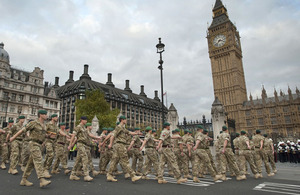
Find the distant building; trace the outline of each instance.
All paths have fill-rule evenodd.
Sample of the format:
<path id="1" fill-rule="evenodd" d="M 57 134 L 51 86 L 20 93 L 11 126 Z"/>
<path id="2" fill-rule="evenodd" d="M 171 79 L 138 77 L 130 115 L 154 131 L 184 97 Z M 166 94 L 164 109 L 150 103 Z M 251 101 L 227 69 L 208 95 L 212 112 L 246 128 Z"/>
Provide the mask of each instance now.
<path id="1" fill-rule="evenodd" d="M 56 93 L 53 87 L 49 86 L 47 81 L 44 87 L 43 83 L 44 77 L 43 78 L 44 71 L 37 67 L 31 72 L 25 71 L 11 66 L 8 52 L 4 48 L 4 44 L 0 42 L 0 123 L 2 128 L 4 122 L 8 122 L 11 118 L 15 122 L 20 115 L 25 115 L 26 121 L 37 118 L 37 113 L 39 109 L 43 109 L 47 110 L 49 115 L 56 113 L 59 113 L 60 104 L 60 100 L 56 98 Z"/>
<path id="2" fill-rule="evenodd" d="M 192 131 L 193 132 L 197 131 L 197 127 L 198 125 L 202 125 L 205 129 L 209 131 L 209 136 L 213 136 L 213 127 L 211 121 L 207 120 L 206 121 L 205 115 L 202 115 L 202 120 L 195 120 L 187 121 L 185 116 L 183 122 L 179 123 L 178 122 L 178 127 L 181 129 L 187 129 Z"/>
<path id="3" fill-rule="evenodd" d="M 207 35 L 209 55 L 211 63 L 214 91 L 214 96 L 218 100 L 217 104 L 224 106 L 225 112 L 222 111 L 222 117 L 226 116 L 225 122 L 231 132 L 237 132 L 243 130 L 247 130 L 249 134 L 253 134 L 256 129 L 261 129 L 263 133 L 269 133 L 273 137 L 290 137 L 295 139 L 300 137 L 300 95 L 297 87 L 294 95 L 289 87 L 287 96 L 282 91 L 278 96 L 276 89 L 274 92 L 274 97 L 267 97 L 266 91 L 263 86 L 261 98 L 254 100 L 250 94 L 250 100 L 247 99 L 247 95 L 245 77 L 242 59 L 242 48 L 239 33 L 236 26 L 230 20 L 226 9 L 221 0 L 216 0 L 213 10 L 213 20 L 207 31 Z"/>
<path id="4" fill-rule="evenodd" d="M 71 130 L 74 128 L 76 120 L 76 112 L 75 103 L 76 99 L 85 99 L 85 91 L 88 90 L 98 89 L 104 93 L 106 101 L 110 104 L 111 109 L 119 108 L 121 113 L 127 117 L 127 124 L 129 128 L 151 126 L 155 129 L 162 129 L 162 112 L 160 99 L 158 97 L 158 91 L 154 91 L 154 98 L 150 98 L 145 94 L 143 85 L 141 85 L 141 90 L 139 94 L 133 93 L 129 85 L 129 80 L 126 80 L 124 89 L 116 88 L 112 81 L 112 74 L 108 72 L 108 79 L 106 84 L 100 83 L 96 81 L 92 80 L 88 73 L 88 65 L 84 65 L 84 71 L 81 77 L 76 81 L 74 81 L 73 76 L 74 72 L 70 70 L 69 78 L 63 86 L 56 88 L 58 95 L 61 100 L 60 121 L 65 122 L 70 126 Z M 165 115 L 167 115 L 168 109 L 164 107 Z M 58 86 L 58 78 L 56 78 L 55 86 Z"/>

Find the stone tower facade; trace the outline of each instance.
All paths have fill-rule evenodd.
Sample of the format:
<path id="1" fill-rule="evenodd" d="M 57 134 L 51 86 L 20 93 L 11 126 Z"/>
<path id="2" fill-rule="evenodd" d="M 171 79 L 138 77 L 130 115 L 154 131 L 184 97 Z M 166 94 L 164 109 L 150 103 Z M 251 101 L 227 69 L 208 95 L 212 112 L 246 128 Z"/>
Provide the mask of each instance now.
<path id="1" fill-rule="evenodd" d="M 222 126 L 226 125 L 225 124 L 226 119 L 224 107 L 220 101 L 219 101 L 218 97 L 216 97 L 212 105 L 211 112 L 212 118 L 213 132 L 214 136 L 214 140 L 216 140 L 220 134 L 221 129 L 222 131 Z"/>
<path id="2" fill-rule="evenodd" d="M 177 126 L 179 122 L 179 117 L 177 111 L 177 110 L 173 104 L 172 102 L 168 110 L 167 120 L 170 124 L 170 129 L 172 130 L 176 130 L 174 129 L 179 128 Z"/>
<path id="3" fill-rule="evenodd" d="M 213 20 L 207 32 L 207 36 L 209 52 L 209 56 L 211 61 L 211 66 L 213 78 L 214 94 L 215 98 L 217 97 L 224 106 L 225 110 L 228 114 L 228 118 L 235 121 L 236 128 L 240 128 L 241 121 L 239 111 L 242 106 L 244 101 L 247 101 L 247 95 L 244 71 L 243 67 L 240 37 L 236 27 L 230 20 L 226 9 L 221 0 L 217 0 L 213 9 Z"/>

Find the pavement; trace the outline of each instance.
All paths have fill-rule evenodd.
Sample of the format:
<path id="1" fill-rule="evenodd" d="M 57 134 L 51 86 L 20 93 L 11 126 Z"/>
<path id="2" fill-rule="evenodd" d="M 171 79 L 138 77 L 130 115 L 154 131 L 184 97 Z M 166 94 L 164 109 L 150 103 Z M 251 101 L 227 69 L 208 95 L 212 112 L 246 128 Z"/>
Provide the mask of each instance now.
<path id="1" fill-rule="evenodd" d="M 141 180 L 134 183 L 129 179 L 125 179 L 123 175 L 117 176 L 118 182 L 106 182 L 106 176 L 102 175 L 96 176 L 92 182 L 84 182 L 82 176 L 80 181 L 70 181 L 68 176 L 67 176 L 62 173 L 55 175 L 51 178 L 52 183 L 48 186 L 42 189 L 39 187 L 39 183 L 34 170 L 28 180 L 34 183 L 34 185 L 30 187 L 19 186 L 22 175 L 20 169 L 18 175 L 12 175 L 7 173 L 8 170 L 0 170 L 0 194 L 6 195 L 15 194 L 38 195 L 43 194 L 59 195 L 62 194 L 83 195 L 88 194 L 121 194 L 119 195 L 134 194 L 144 195 L 151 194 L 170 194 L 175 195 L 179 194 L 184 195 L 188 194 L 189 195 L 205 193 L 206 194 L 219 194 L 226 195 L 241 194 L 245 195 L 256 194 L 270 195 L 277 194 L 300 195 L 300 164 L 282 163 L 276 163 L 278 172 L 274 177 L 267 177 L 266 172 L 263 172 L 264 178 L 258 179 L 254 179 L 252 175 L 246 177 L 249 179 L 242 181 L 236 181 L 235 177 L 228 176 L 228 181 L 223 182 L 221 181 L 214 182 L 210 176 L 206 175 L 205 179 L 200 177 L 201 183 L 193 183 L 191 179 L 186 183 L 178 185 L 174 179 L 166 176 L 165 178 L 168 182 L 168 184 L 158 184 L 153 175 L 149 175 L 150 180 Z M 99 159 L 92 159 L 97 170 Z M 74 161 L 70 161 L 67 166 L 71 167 L 74 163 Z"/>

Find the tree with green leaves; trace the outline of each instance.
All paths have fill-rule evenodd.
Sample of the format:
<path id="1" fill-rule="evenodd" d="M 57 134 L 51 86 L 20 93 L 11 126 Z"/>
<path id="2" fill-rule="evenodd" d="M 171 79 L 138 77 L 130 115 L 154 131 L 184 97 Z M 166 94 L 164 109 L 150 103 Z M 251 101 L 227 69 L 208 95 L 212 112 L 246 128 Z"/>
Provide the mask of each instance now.
<path id="1" fill-rule="evenodd" d="M 115 109 L 111 110 L 109 104 L 105 99 L 104 93 L 99 90 L 87 90 L 85 93 L 85 99 L 77 99 L 75 103 L 76 109 L 76 124 L 78 124 L 81 116 L 87 116 L 88 120 L 88 122 L 91 122 L 95 115 L 98 118 L 99 122 L 99 127 L 100 131 L 103 127 L 115 127 L 116 125 L 117 117 L 120 112 L 120 110 L 119 109 Z"/>

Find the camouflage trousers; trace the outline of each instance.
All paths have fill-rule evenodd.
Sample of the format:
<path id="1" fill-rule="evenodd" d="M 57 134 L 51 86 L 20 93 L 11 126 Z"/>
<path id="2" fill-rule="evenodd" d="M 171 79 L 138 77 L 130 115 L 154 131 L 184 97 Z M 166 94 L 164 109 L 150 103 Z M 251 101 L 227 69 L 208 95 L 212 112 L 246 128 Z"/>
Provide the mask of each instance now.
<path id="1" fill-rule="evenodd" d="M 89 170 L 91 171 L 95 171 L 95 170 L 92 159 L 91 151 L 91 147 L 90 146 L 86 146 L 86 150 L 88 158 L 88 162 Z"/>
<path id="2" fill-rule="evenodd" d="M 185 152 L 184 154 L 184 151 L 182 156 L 181 152 L 179 148 L 175 149 L 174 148 L 174 153 L 176 156 L 177 163 L 180 171 L 181 171 L 181 173 L 185 175 L 185 176 L 189 174 L 188 163 L 188 158 L 186 154 Z"/>
<path id="3" fill-rule="evenodd" d="M 205 149 L 205 150 L 208 155 L 210 161 L 214 170 L 215 170 L 216 174 L 218 174 L 218 171 L 215 165 L 212 154 L 210 149 Z"/>
<path id="4" fill-rule="evenodd" d="M 44 161 L 44 164 L 45 170 L 49 170 L 53 162 L 54 157 L 55 153 L 54 154 L 55 149 L 55 145 L 54 140 L 50 140 L 48 139 L 45 143 L 46 153 Z"/>
<path id="5" fill-rule="evenodd" d="M 145 162 L 143 168 L 143 172 L 142 172 L 144 176 L 147 175 L 147 174 L 150 170 L 152 165 L 152 163 L 156 174 L 157 176 L 158 174 L 158 168 L 159 164 L 157 152 L 156 152 L 155 148 L 146 148 L 145 153 L 146 157 Z"/>
<path id="6" fill-rule="evenodd" d="M 236 176 L 241 176 L 240 171 L 234 157 L 234 153 L 233 153 L 231 148 L 226 148 L 224 154 L 220 153 L 221 167 L 221 174 L 225 174 L 226 173 L 227 163 L 229 167 L 229 170 L 232 170 Z"/>
<path id="7" fill-rule="evenodd" d="M 268 162 L 269 160 L 273 171 L 276 170 L 275 160 L 274 159 L 274 155 L 272 151 L 273 150 L 265 150 L 265 155 L 267 159 Z"/>
<path id="8" fill-rule="evenodd" d="M 100 171 L 106 171 L 107 166 L 109 163 L 113 155 L 113 149 L 104 148 L 106 149 L 102 152 L 101 153 L 101 157 L 99 163 L 99 167 Z"/>
<path id="9" fill-rule="evenodd" d="M 121 143 L 115 143 L 113 147 L 113 154 L 108 172 L 108 174 L 112 175 L 115 170 L 118 163 L 120 163 L 121 167 L 125 173 L 129 173 L 132 178 L 135 174 L 135 173 L 132 169 L 129 164 L 128 154 L 127 152 L 126 145 Z"/>
<path id="10" fill-rule="evenodd" d="M 158 179 L 163 179 L 164 169 L 164 165 L 165 167 L 166 162 L 169 162 L 170 167 L 168 168 L 171 169 L 172 169 L 174 173 L 175 179 L 179 179 L 181 176 L 181 175 L 176 159 L 176 157 L 173 151 L 172 152 L 172 148 L 162 148 L 161 151 L 159 163 L 158 175 Z"/>
<path id="11" fill-rule="evenodd" d="M 8 159 L 8 146 L 5 144 L 0 144 L 0 149 L 1 159 L 0 164 L 5 163 Z"/>
<path id="12" fill-rule="evenodd" d="M 142 170 L 144 159 L 141 152 L 140 152 L 138 148 L 133 148 L 132 151 L 133 155 L 132 162 L 132 169 L 135 171 L 142 173 Z M 136 170 L 136 165 L 138 165 L 137 169 Z M 137 162 L 138 160 L 138 164 Z"/>
<path id="13" fill-rule="evenodd" d="M 23 141 L 21 155 L 21 163 L 24 168 L 27 164 L 30 156 L 29 141 Z"/>
<path id="14" fill-rule="evenodd" d="M 249 163 L 250 167 L 251 170 L 253 174 L 257 174 L 258 173 L 257 168 L 254 161 L 253 157 L 250 150 L 240 150 L 239 152 L 240 164 L 241 169 L 240 167 L 241 174 L 246 174 L 247 170 L 246 169 L 247 166 L 246 161 Z"/>
<path id="15" fill-rule="evenodd" d="M 31 141 L 29 143 L 30 156 L 28 162 L 26 166 L 22 177 L 27 179 L 30 175 L 33 169 L 34 168 L 35 168 L 38 179 L 43 178 L 44 176 L 44 168 L 42 164 L 43 159 L 42 156 L 42 145 L 38 143 Z"/>
<path id="16" fill-rule="evenodd" d="M 52 169 L 53 170 L 57 170 L 59 166 L 60 162 L 61 164 L 63 169 L 67 169 L 66 157 L 65 152 L 65 145 L 64 145 L 57 143 L 56 144 L 55 152 L 56 156 Z"/>
<path id="17" fill-rule="evenodd" d="M 88 176 L 89 175 L 88 164 L 88 157 L 86 149 L 86 145 L 82 143 L 78 142 L 77 143 L 77 155 L 75 163 L 72 170 L 71 175 L 75 176 L 76 175 L 76 171 L 80 170 L 82 165 L 82 167 L 84 176 Z"/>
<path id="18" fill-rule="evenodd" d="M 11 144 L 11 148 L 10 165 L 10 169 L 16 169 L 16 167 L 18 164 L 20 159 L 20 155 L 22 148 L 22 141 L 18 140 L 14 140 Z"/>
<path id="19" fill-rule="evenodd" d="M 189 167 L 189 162 L 191 162 L 192 168 L 192 172 L 193 174 L 197 172 L 199 169 L 196 167 L 199 165 L 195 163 L 197 163 L 196 159 L 195 152 L 192 148 L 191 151 L 191 156 L 189 156 L 189 154 L 188 149 L 184 149 L 184 153 L 185 153 L 187 157 L 187 162 L 188 160 L 187 164 Z"/>
<path id="20" fill-rule="evenodd" d="M 266 157 L 264 149 L 260 150 L 259 148 L 255 148 L 254 153 L 255 162 L 257 167 L 258 173 L 261 174 L 262 172 L 262 161 L 264 162 L 266 171 L 269 175 L 271 172 L 270 167 L 267 160 L 267 155 Z"/>
<path id="21" fill-rule="evenodd" d="M 207 149 L 196 149 L 195 153 L 196 157 L 196 164 L 199 164 L 201 160 L 206 166 L 207 166 L 208 170 L 209 171 L 211 176 L 214 177 L 218 174 L 217 173 L 213 167 L 215 166 L 213 162 L 211 162 L 210 158 L 207 151 L 205 150 Z M 199 170 L 198 170 L 194 173 L 193 172 L 194 176 L 193 174 L 194 177 L 198 177 Z M 198 169 L 198 166 L 197 167 Z"/>

